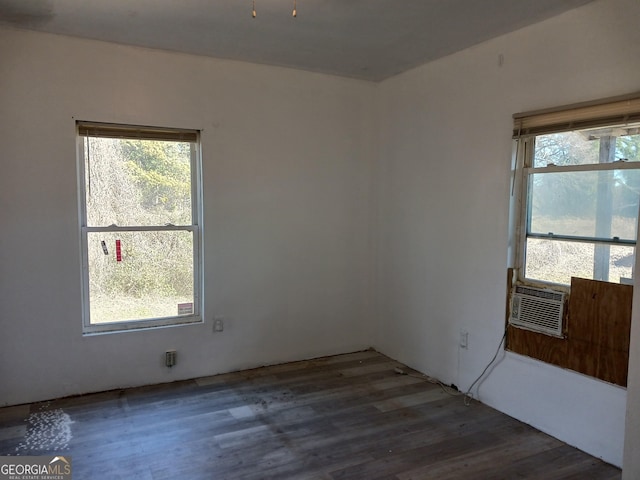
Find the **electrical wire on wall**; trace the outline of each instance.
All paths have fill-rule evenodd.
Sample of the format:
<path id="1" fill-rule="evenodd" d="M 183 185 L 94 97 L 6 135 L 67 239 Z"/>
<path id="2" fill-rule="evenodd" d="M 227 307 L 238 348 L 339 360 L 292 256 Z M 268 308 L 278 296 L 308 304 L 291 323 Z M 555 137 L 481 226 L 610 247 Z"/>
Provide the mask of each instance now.
<path id="1" fill-rule="evenodd" d="M 464 396 L 464 404 L 469 407 L 474 397 L 471 392 L 473 388 L 484 376 L 497 359 L 503 344 L 506 339 L 508 329 L 508 325 L 504 331 L 496 351 L 492 359 L 486 366 L 480 375 L 475 379 L 466 392 L 462 392 L 456 389 L 453 385 L 449 386 L 438 380 L 425 374 L 408 372 L 398 367 L 394 368 L 394 372 L 400 375 L 405 375 L 421 379 L 433 384 L 440 386 L 443 392 L 451 396 Z"/>
<path id="2" fill-rule="evenodd" d="M 487 365 L 482 372 L 470 386 L 464 394 L 464 403 L 467 407 L 471 404 L 471 400 L 473 400 L 473 394 L 471 393 L 473 388 L 483 377 L 491 366 L 496 360 L 500 352 L 502 346 L 506 339 L 508 329 L 508 325 L 505 329 L 493 358 L 491 360 Z"/>

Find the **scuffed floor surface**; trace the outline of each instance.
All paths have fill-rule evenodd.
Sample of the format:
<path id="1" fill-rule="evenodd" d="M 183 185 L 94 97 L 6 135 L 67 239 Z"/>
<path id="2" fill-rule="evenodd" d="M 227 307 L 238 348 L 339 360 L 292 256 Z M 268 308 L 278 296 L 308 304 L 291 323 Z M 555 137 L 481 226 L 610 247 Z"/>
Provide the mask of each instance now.
<path id="1" fill-rule="evenodd" d="M 438 386 L 424 380 L 419 374 L 399 375 L 393 369 L 406 367 L 372 350 L 162 385 L 101 393 L 0 409 L 0 455 L 63 455 L 71 458 L 74 480 L 124 479 L 151 480 L 177 479 L 227 479 L 376 480 L 463 479 L 620 480 L 621 471 L 475 401 L 465 407 L 462 396 L 451 396 Z"/>

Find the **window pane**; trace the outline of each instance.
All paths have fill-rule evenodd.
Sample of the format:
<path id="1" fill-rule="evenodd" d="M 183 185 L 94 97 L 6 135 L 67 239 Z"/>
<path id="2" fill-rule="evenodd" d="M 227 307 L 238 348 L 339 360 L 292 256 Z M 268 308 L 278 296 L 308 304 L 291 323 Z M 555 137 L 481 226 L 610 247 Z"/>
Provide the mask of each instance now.
<path id="1" fill-rule="evenodd" d="M 185 142 L 138 140 L 84 137 L 85 182 L 87 218 L 87 226 L 108 226 L 113 224 L 121 226 L 144 225 L 192 225 L 191 194 L 191 143 Z"/>
<path id="2" fill-rule="evenodd" d="M 189 315 L 194 313 L 193 233 L 188 231 L 146 231 L 142 232 L 88 232 L 88 255 L 90 307 L 90 320 L 91 324 Z"/>
<path id="3" fill-rule="evenodd" d="M 580 132 L 566 132 L 554 134 L 537 136 L 535 141 L 534 164 L 533 166 L 537 168 L 547 166 L 548 164 L 563 165 L 574 165 L 599 163 L 599 140 L 590 141 L 588 136 Z"/>
<path id="4" fill-rule="evenodd" d="M 629 135 L 621 136 L 616 139 L 616 158 L 620 159 L 624 159 L 628 161 L 640 161 L 640 134 L 633 135 Z M 634 131 L 640 131 L 640 128 L 636 127 Z"/>
<path id="5" fill-rule="evenodd" d="M 615 150 L 607 161 L 612 161 L 622 159 L 629 161 L 640 161 L 640 137 L 638 133 L 639 127 L 634 126 L 602 128 L 598 129 L 536 136 L 533 166 L 537 168 L 544 167 L 550 164 L 554 164 L 558 166 L 592 164 L 600 163 L 600 148 L 601 138 L 610 138 L 615 144 Z"/>
<path id="6" fill-rule="evenodd" d="M 609 238 L 617 237 L 628 240 L 635 240 L 639 203 L 640 181 L 640 170 L 612 170 L 614 171 L 561 172 L 539 173 L 533 174 L 531 179 L 530 220 L 529 233 L 548 234 Z"/>
<path id="7" fill-rule="evenodd" d="M 635 248 L 627 246 L 609 246 L 578 242 L 569 242 L 541 239 L 527 239 L 526 252 L 525 278 L 569 285 L 572 276 L 620 283 L 624 279 L 632 279 L 635 257 Z"/>

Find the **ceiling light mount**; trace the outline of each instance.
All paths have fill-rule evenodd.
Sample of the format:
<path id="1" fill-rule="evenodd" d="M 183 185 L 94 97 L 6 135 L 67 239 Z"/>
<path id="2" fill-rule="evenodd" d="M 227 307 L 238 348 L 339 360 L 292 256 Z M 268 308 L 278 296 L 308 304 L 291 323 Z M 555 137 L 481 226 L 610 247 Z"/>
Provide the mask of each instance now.
<path id="1" fill-rule="evenodd" d="M 293 4 L 292 17 L 297 18 L 297 0 L 293 0 Z M 252 18 L 256 18 L 257 16 L 256 10 L 255 7 L 255 0 L 252 0 Z"/>

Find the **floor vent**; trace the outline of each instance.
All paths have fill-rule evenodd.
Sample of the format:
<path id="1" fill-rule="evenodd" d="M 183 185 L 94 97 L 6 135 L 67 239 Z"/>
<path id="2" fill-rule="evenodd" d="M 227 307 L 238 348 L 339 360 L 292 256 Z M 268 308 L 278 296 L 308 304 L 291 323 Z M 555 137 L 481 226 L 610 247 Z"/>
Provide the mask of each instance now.
<path id="1" fill-rule="evenodd" d="M 519 285 L 514 287 L 511 300 L 511 310 L 509 320 L 510 324 L 517 327 L 546 334 L 551 336 L 562 337 L 564 297 L 564 293 L 546 289 L 541 289 Z"/>

